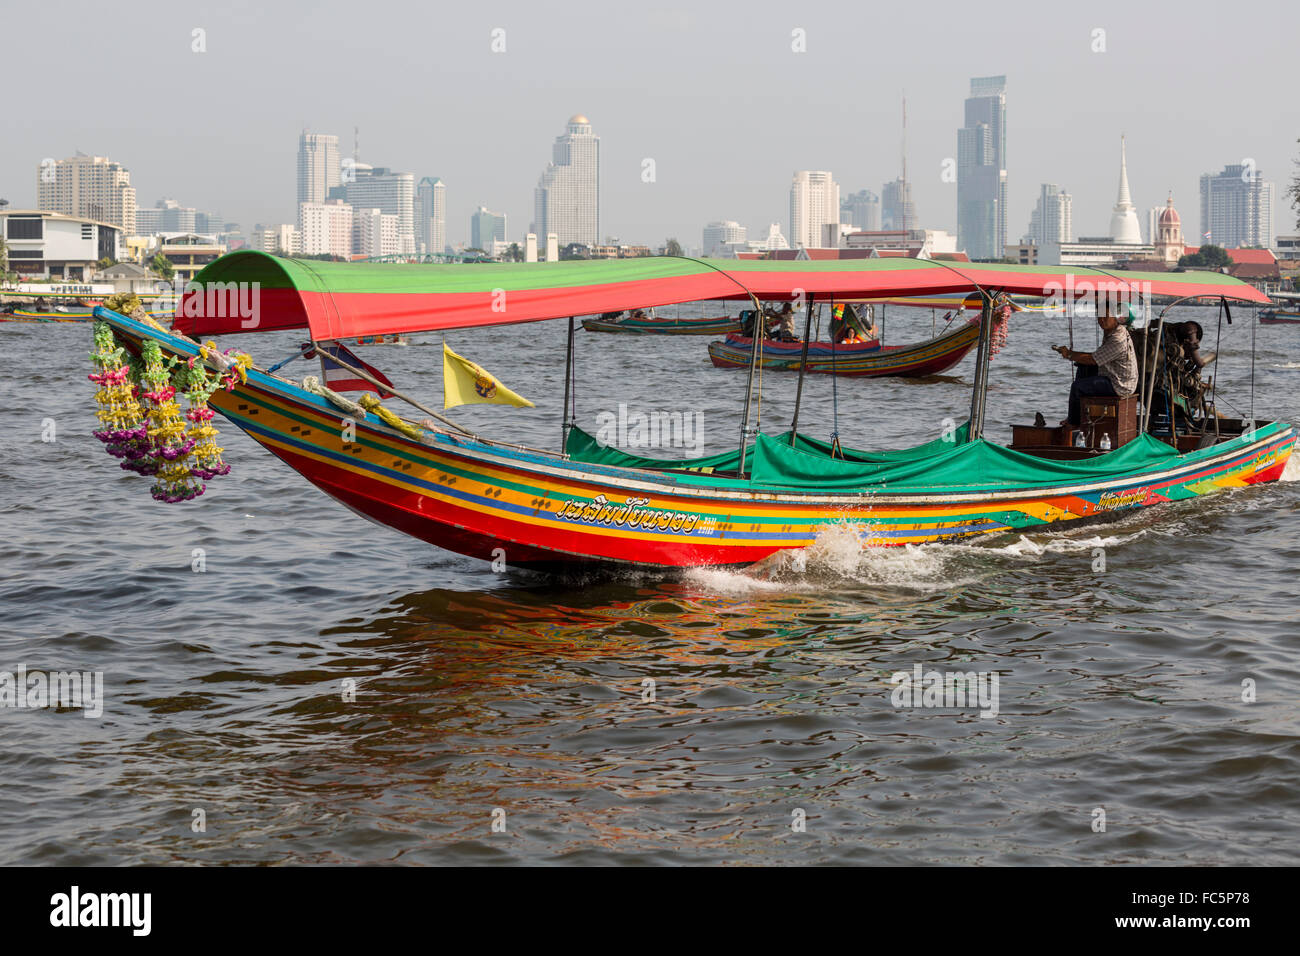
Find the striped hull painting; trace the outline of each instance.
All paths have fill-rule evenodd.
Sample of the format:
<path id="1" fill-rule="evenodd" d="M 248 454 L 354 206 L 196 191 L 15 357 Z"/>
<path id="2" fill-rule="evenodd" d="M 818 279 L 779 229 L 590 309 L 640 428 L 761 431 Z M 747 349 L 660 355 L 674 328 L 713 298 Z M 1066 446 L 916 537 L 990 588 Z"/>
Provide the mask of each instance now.
<path id="1" fill-rule="evenodd" d="M 807 373 L 831 374 L 853 377 L 917 377 L 939 374 L 958 364 L 977 343 L 979 336 L 978 322 L 967 324 L 929 341 L 910 345 L 881 347 L 858 352 L 837 350 L 833 358 L 816 356 L 810 351 L 806 368 Z M 726 341 L 709 343 L 709 354 L 714 365 L 723 368 L 748 368 L 752 360 L 752 344 L 750 339 L 739 341 L 730 338 Z M 797 371 L 800 363 L 800 350 L 794 349 L 792 357 L 788 347 L 780 349 L 765 349 L 758 362 L 765 368 L 780 371 Z"/>
<path id="2" fill-rule="evenodd" d="M 1185 455 L 1160 470 L 1048 488 L 956 494 L 925 493 L 791 492 L 721 477 L 706 485 L 700 477 L 571 462 L 549 453 L 439 434 L 426 443 L 409 439 L 367 414 L 346 442 L 343 413 L 295 385 L 253 371 L 246 384 L 213 395 L 212 406 L 328 495 L 366 517 L 445 549 L 487 560 L 502 557 L 509 565 L 551 568 L 606 564 L 670 567 L 749 564 L 782 549 L 807 547 L 827 524 L 858 524 L 867 544 L 884 546 L 964 539 L 1072 520 L 1092 518 L 1279 478 L 1297 436 L 1292 426 L 1276 422 L 1258 430 L 1251 440 Z M 160 340 L 166 352 L 188 357 L 196 351 L 187 342 L 153 333 L 128 320 L 113 319 L 118 332 L 137 342 L 142 332 Z"/>
<path id="3" fill-rule="evenodd" d="M 632 334 L 716 335 L 723 335 L 740 331 L 740 319 L 723 316 L 714 318 L 626 320 L 622 323 L 597 319 L 582 319 L 582 328 L 589 332 L 598 332 Z"/>

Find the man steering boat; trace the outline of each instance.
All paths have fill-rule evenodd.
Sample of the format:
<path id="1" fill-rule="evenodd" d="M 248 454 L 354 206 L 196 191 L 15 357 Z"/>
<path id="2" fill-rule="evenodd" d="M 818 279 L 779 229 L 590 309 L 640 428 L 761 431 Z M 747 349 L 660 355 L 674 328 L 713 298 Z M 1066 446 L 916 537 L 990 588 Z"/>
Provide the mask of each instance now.
<path id="1" fill-rule="evenodd" d="M 1065 346 L 1056 346 L 1053 350 L 1067 359 L 1085 368 L 1072 382 L 1069 398 L 1067 425 L 1081 426 L 1081 399 L 1085 397 L 1102 396 L 1127 397 L 1134 394 L 1137 386 L 1138 372 L 1136 353 L 1129 330 L 1113 313 L 1111 303 L 1103 302 L 1098 310 L 1097 321 L 1103 332 L 1103 340 L 1098 349 L 1092 353 L 1072 350 Z M 1088 372 L 1087 367 L 1093 367 L 1096 371 Z"/>

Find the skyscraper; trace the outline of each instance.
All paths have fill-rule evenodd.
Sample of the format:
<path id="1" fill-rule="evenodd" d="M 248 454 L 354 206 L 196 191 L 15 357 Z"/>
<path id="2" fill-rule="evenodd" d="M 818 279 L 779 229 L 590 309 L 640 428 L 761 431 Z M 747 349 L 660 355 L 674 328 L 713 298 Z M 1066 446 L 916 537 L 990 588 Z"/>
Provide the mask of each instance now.
<path id="1" fill-rule="evenodd" d="M 1029 229 L 1026 236 L 1032 243 L 1041 246 L 1047 243 L 1073 242 L 1072 215 L 1072 197 L 1055 183 L 1041 185 L 1039 198 L 1030 219 Z"/>
<path id="2" fill-rule="evenodd" d="M 379 208 L 383 214 L 397 215 L 398 224 L 398 253 L 412 256 L 416 250 L 415 221 L 415 182 L 413 173 L 395 172 L 388 168 L 356 162 L 351 164 L 349 180 L 331 192 L 331 198 L 341 198 L 355 208 Z"/>
<path id="3" fill-rule="evenodd" d="M 108 223 L 120 227 L 125 236 L 136 235 L 136 193 L 130 182 L 130 172 L 120 164 L 104 157 L 79 155 L 60 161 L 46 160 L 37 166 L 37 204 L 39 209 Z"/>
<path id="4" fill-rule="evenodd" d="M 492 255 L 492 244 L 494 240 L 505 242 L 507 235 L 507 218 L 505 213 L 493 213 L 481 205 L 471 217 L 471 246 Z"/>
<path id="5" fill-rule="evenodd" d="M 794 173 L 790 193 L 790 241 L 796 247 L 821 247 L 823 243 L 823 230 L 826 225 L 838 224 L 840 220 L 840 208 L 839 187 L 829 171 L 799 171 Z"/>
<path id="6" fill-rule="evenodd" d="M 1272 234 L 1274 183 L 1263 181 L 1258 169 L 1240 164 L 1226 165 L 1221 173 L 1203 174 L 1200 180 L 1201 241 L 1227 248 L 1257 247 L 1268 248 L 1272 246 Z"/>
<path id="7" fill-rule="evenodd" d="M 423 177 L 417 186 L 416 235 L 418 243 L 423 246 L 423 253 L 427 255 L 440 255 L 444 253 L 446 246 L 445 220 L 446 216 L 446 186 L 438 177 Z"/>
<path id="8" fill-rule="evenodd" d="M 552 159 L 540 178 L 535 193 L 534 232 L 542 236 L 555 233 L 561 248 L 571 243 L 597 244 L 599 237 L 599 137 L 594 135 L 588 118 L 580 113 L 569 118 L 566 133 L 555 139 Z"/>
<path id="9" fill-rule="evenodd" d="M 298 179 L 297 202 L 323 203 L 329 196 L 329 190 L 340 184 L 340 162 L 338 136 L 325 134 L 310 134 L 305 130 L 300 134 L 298 154 Z"/>
<path id="10" fill-rule="evenodd" d="M 1117 200 L 1113 209 L 1110 230 L 1110 236 L 1114 242 L 1119 243 L 1140 245 L 1142 241 L 1140 224 L 1131 197 L 1127 173 L 1125 139 L 1121 136 L 1121 164 Z"/>
<path id="11" fill-rule="evenodd" d="M 882 186 L 880 228 L 887 230 L 911 230 L 917 228 L 916 221 L 915 204 L 912 199 L 911 186 L 903 176 Z"/>
<path id="12" fill-rule="evenodd" d="M 878 231 L 881 227 L 881 201 L 878 195 L 868 190 L 863 189 L 844 198 L 841 202 L 841 221 L 860 231 Z"/>
<path id="13" fill-rule="evenodd" d="M 1007 234 L 1006 207 L 1007 180 L 1006 165 L 1006 116 L 1005 75 L 971 79 L 970 96 L 965 102 L 965 126 L 958 130 L 957 180 L 958 190 L 958 243 L 972 259 L 996 259 L 1002 256 Z"/>

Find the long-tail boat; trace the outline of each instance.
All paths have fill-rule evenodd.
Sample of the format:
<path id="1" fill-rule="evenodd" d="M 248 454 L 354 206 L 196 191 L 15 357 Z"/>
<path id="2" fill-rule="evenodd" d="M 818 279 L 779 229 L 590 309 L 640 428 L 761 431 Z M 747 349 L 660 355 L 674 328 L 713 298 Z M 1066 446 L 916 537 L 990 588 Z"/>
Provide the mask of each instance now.
<path id="1" fill-rule="evenodd" d="M 1260 312 L 1259 319 L 1260 324 L 1300 324 L 1300 311 L 1281 309 L 1269 309 Z"/>
<path id="2" fill-rule="evenodd" d="M 629 334 L 712 335 L 723 335 L 740 330 L 740 319 L 728 316 L 676 318 L 656 317 L 639 318 L 627 316 L 611 319 L 601 316 L 581 319 L 584 331 Z"/>
<path id="3" fill-rule="evenodd" d="M 979 339 L 979 323 L 977 319 L 962 322 L 955 328 L 927 341 L 897 346 L 882 346 L 879 340 L 852 343 L 810 342 L 805 350 L 802 342 L 785 342 L 769 339 L 763 341 L 758 362 L 763 368 L 781 371 L 797 371 L 802 367 L 806 372 L 854 377 L 879 377 L 883 376 L 916 377 L 939 374 L 955 366 L 975 347 Z M 708 344 L 708 352 L 714 365 L 721 368 L 748 368 L 754 360 L 753 338 L 736 334 L 726 336 L 725 340 Z"/>
<path id="4" fill-rule="evenodd" d="M 1288 422 L 1224 419 L 1210 406 L 1193 449 L 1180 450 L 1188 423 L 1170 422 L 1170 436 L 1160 438 L 1150 412 L 1166 371 L 1157 359 L 1144 361 L 1136 435 L 1124 418 L 1114 450 L 1049 445 L 1019 452 L 985 439 L 983 422 L 997 301 L 1002 293 L 1050 296 L 1087 285 L 1149 295 L 1263 302 L 1266 297 L 1241 281 L 1216 273 L 1126 273 L 1122 279 L 1092 270 L 898 260 L 792 262 L 656 259 L 542 264 L 406 265 L 327 263 L 238 250 L 205 267 L 178 307 L 174 331 L 104 309 L 97 311 L 113 347 L 167 358 L 228 374 L 231 361 L 197 340 L 225 333 L 305 328 L 316 343 L 358 336 L 472 328 L 567 318 L 566 389 L 561 451 L 524 447 L 476 435 L 446 418 L 421 422 L 397 417 L 389 408 L 343 408 L 329 395 L 241 362 L 210 405 L 325 493 L 360 514 L 445 549 L 514 566 L 571 569 L 613 564 L 658 567 L 750 564 L 783 549 L 806 548 L 828 525 L 853 525 L 867 546 L 960 540 L 1101 517 L 1280 478 L 1298 434 Z M 672 461 L 637 457 L 599 444 L 572 421 L 567 393 L 574 379 L 574 316 L 702 300 L 788 301 L 795 299 L 866 298 L 977 291 L 982 303 L 969 421 L 910 449 L 867 452 L 816 442 L 799 432 L 800 381 L 789 430 L 773 436 L 752 428 L 754 364 L 752 368 L 737 449 L 707 458 Z M 260 291 L 256 316 L 224 306 L 222 291 L 253 282 Z M 1150 339 L 1160 353 L 1165 312 Z"/>

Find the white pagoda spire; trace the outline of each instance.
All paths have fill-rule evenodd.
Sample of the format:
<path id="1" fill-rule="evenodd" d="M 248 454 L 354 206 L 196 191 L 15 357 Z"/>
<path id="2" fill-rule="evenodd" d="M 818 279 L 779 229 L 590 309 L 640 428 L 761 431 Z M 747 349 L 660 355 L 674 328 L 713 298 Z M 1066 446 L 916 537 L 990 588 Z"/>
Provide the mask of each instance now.
<path id="1" fill-rule="evenodd" d="M 1112 214 L 1110 234 L 1113 241 L 1119 243 L 1141 245 L 1141 229 L 1131 197 L 1126 165 L 1126 148 L 1125 137 L 1121 136 L 1121 165 L 1118 196 Z"/>

